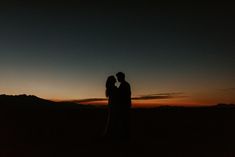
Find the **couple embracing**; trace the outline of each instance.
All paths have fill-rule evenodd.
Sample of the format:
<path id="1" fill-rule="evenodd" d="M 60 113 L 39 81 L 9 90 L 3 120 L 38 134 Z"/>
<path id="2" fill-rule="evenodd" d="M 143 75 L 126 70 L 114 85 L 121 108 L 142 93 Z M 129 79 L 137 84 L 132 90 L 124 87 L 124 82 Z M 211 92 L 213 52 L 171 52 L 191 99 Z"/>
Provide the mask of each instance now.
<path id="1" fill-rule="evenodd" d="M 108 103 L 109 111 L 108 120 L 105 132 L 105 136 L 109 138 L 122 139 L 128 139 L 129 137 L 130 118 L 131 98 L 131 89 L 129 84 L 125 79 L 125 75 L 123 72 L 119 72 L 116 74 L 117 80 L 114 76 L 110 76 L 107 78 L 106 85 L 106 96 L 108 99 Z M 119 88 L 114 84 L 118 81 L 118 82 L 120 82 Z"/>

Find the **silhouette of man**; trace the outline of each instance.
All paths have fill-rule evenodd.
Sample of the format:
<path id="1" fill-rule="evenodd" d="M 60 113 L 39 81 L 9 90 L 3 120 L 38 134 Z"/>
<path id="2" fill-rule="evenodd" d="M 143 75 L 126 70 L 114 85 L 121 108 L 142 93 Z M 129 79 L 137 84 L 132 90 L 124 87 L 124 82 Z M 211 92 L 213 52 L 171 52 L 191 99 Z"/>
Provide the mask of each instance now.
<path id="1" fill-rule="evenodd" d="M 123 72 L 119 72 L 116 74 L 117 78 L 117 79 L 120 83 L 120 85 L 118 89 L 119 101 L 118 99 L 119 105 L 119 110 L 120 110 L 119 114 L 120 130 L 119 129 L 121 138 L 126 139 L 130 138 L 129 137 L 130 125 L 130 118 L 131 100 L 131 89 L 129 84 L 125 79 L 125 75 Z"/>

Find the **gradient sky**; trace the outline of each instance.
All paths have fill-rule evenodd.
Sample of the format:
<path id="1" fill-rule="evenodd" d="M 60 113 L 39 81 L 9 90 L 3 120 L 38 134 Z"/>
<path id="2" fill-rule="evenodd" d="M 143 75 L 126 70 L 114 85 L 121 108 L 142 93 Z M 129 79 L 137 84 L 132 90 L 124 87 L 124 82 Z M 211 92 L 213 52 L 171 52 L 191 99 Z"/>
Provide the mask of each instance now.
<path id="1" fill-rule="evenodd" d="M 132 87 L 133 97 L 142 97 L 165 94 L 174 96 L 161 99 L 153 96 L 151 100 L 141 99 L 140 103 L 145 102 L 163 104 L 202 104 L 235 103 L 235 30 L 233 7 L 229 4 L 213 3 L 204 4 L 190 3 L 160 3 L 154 4 L 149 2 L 135 3 L 90 2 L 86 4 L 79 2 L 60 1 L 36 2 L 23 2 L 7 3 L 1 4 L 0 15 L 0 94 L 32 94 L 46 99 L 61 100 L 96 98 L 104 98 L 105 82 L 107 77 L 119 71 L 125 72 Z"/>

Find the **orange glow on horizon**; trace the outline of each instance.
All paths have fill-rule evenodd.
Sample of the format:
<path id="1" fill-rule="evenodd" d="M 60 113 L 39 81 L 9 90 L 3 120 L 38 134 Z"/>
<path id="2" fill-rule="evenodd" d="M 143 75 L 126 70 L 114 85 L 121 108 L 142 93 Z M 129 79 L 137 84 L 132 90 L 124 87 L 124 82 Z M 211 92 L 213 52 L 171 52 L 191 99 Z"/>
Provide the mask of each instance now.
<path id="1" fill-rule="evenodd" d="M 217 105 L 215 104 L 203 103 L 193 102 L 187 101 L 189 102 L 180 102 L 174 101 L 168 102 L 152 101 L 147 101 L 141 100 L 143 101 L 136 100 L 132 100 L 132 107 L 135 108 L 149 108 L 163 106 L 187 106 L 191 107 L 198 106 L 204 106 Z M 106 101 L 93 101 L 89 102 L 83 102 L 79 104 L 90 105 L 97 105 L 104 106 L 108 105 L 108 102 Z"/>

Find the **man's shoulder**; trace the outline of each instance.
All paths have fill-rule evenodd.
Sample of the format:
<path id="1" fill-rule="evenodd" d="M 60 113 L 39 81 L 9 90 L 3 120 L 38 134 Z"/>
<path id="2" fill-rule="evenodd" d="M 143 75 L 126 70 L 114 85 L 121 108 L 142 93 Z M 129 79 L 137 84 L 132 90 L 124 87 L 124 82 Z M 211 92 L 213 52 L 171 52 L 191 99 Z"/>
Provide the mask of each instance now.
<path id="1" fill-rule="evenodd" d="M 125 81 L 124 83 L 123 81 L 123 86 L 126 87 L 130 87 L 130 84 L 129 83 Z"/>

